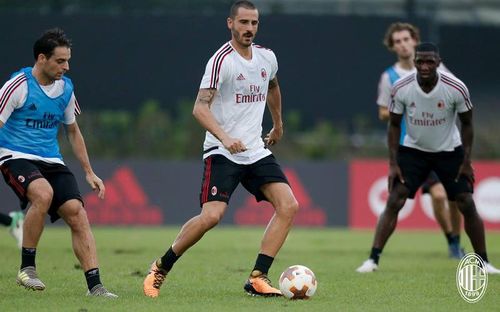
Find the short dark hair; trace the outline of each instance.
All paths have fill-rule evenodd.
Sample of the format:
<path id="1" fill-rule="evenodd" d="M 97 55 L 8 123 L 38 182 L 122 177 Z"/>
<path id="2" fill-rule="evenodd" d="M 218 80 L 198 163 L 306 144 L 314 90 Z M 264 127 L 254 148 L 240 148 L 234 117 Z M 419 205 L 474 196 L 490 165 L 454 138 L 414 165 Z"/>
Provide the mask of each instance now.
<path id="1" fill-rule="evenodd" d="M 439 55 L 439 48 L 434 43 L 430 42 L 423 42 L 416 46 L 415 52 L 434 52 Z"/>
<path id="2" fill-rule="evenodd" d="M 251 1 L 243 0 L 239 0 L 235 2 L 234 2 L 230 9 L 230 15 L 229 15 L 231 19 L 234 19 L 238 12 L 238 9 L 241 7 L 252 10 L 256 10 L 257 8 Z"/>
<path id="3" fill-rule="evenodd" d="M 393 33 L 403 31 L 408 31 L 413 39 L 418 43 L 420 42 L 420 32 L 418 28 L 412 24 L 400 22 L 396 22 L 396 23 L 391 24 L 388 28 L 385 34 L 383 42 L 386 47 L 390 50 L 391 50 L 394 44 L 393 39 L 392 37 Z"/>
<path id="4" fill-rule="evenodd" d="M 51 57 L 53 53 L 55 48 L 63 46 L 71 48 L 71 41 L 66 35 L 62 29 L 58 28 L 54 28 L 45 31 L 40 38 L 35 41 L 33 48 L 34 59 L 37 60 L 39 54 L 44 54 L 47 58 Z"/>

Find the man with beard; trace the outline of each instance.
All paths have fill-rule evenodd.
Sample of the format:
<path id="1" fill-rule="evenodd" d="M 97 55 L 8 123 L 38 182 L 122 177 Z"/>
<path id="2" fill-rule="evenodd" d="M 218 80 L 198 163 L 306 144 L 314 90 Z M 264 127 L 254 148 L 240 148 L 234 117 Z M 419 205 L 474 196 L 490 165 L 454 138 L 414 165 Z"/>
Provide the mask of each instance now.
<path id="1" fill-rule="evenodd" d="M 217 51 L 208 62 L 193 110 L 194 117 L 207 130 L 204 145 L 204 170 L 200 198 L 201 213 L 185 223 L 177 237 L 164 256 L 154 261 L 149 273 L 143 283 L 145 296 L 157 297 L 161 286 L 167 274 L 181 255 L 198 241 L 209 230 L 217 225 L 227 209 L 231 195 L 240 182 L 258 201 L 267 200 L 273 205 L 275 212 L 266 229 L 254 267 L 243 289 L 252 296 L 282 296 L 281 292 L 272 286 L 267 276 L 270 267 L 287 236 L 299 206 L 285 176 L 268 147 L 278 143 L 283 134 L 283 125 L 281 111 L 281 94 L 276 75 L 278 68 L 276 57 L 271 50 L 253 44 L 259 22 L 258 9 L 249 1 L 237 1 L 232 5 L 226 26 L 231 30 L 232 38 Z M 273 127 L 264 140 L 261 138 L 263 115 L 267 102 L 273 121 Z"/>

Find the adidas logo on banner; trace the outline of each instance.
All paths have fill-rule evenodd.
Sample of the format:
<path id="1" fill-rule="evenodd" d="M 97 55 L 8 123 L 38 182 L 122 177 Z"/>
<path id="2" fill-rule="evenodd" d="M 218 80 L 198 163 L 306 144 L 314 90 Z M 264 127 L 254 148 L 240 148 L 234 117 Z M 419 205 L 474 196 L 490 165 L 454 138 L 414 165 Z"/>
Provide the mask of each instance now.
<path id="1" fill-rule="evenodd" d="M 302 226 L 325 226 L 327 223 L 327 219 L 326 210 L 314 204 L 305 187 L 302 183 L 299 176 L 293 169 L 285 168 L 284 172 L 287 178 L 299 204 L 300 208 L 295 218 L 294 224 Z M 234 218 L 234 222 L 239 225 L 266 225 L 275 213 L 274 209 L 269 202 L 262 202 L 258 203 L 253 195 L 249 195 L 242 207 L 237 208 Z"/>
<path id="2" fill-rule="evenodd" d="M 237 76 L 236 80 L 241 81 L 242 80 L 246 80 L 242 73 L 240 73 L 238 77 Z"/>
<path id="3" fill-rule="evenodd" d="M 145 225 L 155 225 L 162 224 L 164 218 L 162 210 L 157 205 L 151 205 L 148 198 L 141 185 L 130 168 L 123 167 L 116 170 L 112 178 L 105 181 L 106 194 L 103 200 L 99 199 L 96 193 L 90 193 L 84 196 L 85 207 L 91 224 L 101 224 L 124 225 L 128 224 Z"/>

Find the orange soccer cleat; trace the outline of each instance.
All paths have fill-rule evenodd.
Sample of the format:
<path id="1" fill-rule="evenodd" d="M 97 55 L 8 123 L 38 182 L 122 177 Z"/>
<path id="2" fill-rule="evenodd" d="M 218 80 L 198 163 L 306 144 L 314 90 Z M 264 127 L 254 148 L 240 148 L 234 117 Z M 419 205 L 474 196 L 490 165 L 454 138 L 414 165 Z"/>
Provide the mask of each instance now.
<path id="1" fill-rule="evenodd" d="M 157 266 L 157 261 L 154 261 L 151 266 L 150 270 L 143 283 L 143 291 L 146 296 L 154 298 L 158 297 L 160 292 L 160 288 L 164 281 L 168 272 Z"/>
<path id="2" fill-rule="evenodd" d="M 244 290 L 250 295 L 254 296 L 273 297 L 278 296 L 282 296 L 281 291 L 275 288 L 271 285 L 271 282 L 267 276 L 267 275 L 257 270 L 253 270 L 249 278 L 246 282 L 244 286 Z"/>

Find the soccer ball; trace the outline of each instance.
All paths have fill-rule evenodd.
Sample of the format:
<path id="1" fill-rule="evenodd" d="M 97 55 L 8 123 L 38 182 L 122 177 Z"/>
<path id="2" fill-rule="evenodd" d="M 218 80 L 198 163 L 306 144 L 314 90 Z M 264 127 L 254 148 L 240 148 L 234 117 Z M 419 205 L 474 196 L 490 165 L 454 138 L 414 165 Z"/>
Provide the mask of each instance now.
<path id="1" fill-rule="evenodd" d="M 313 296 L 317 288 L 317 281 L 315 276 L 313 272 L 308 268 L 304 266 L 300 265 L 294 265 L 287 268 L 281 275 L 279 281 L 279 286 L 281 291 L 284 296 L 290 299 L 307 299 Z"/>

